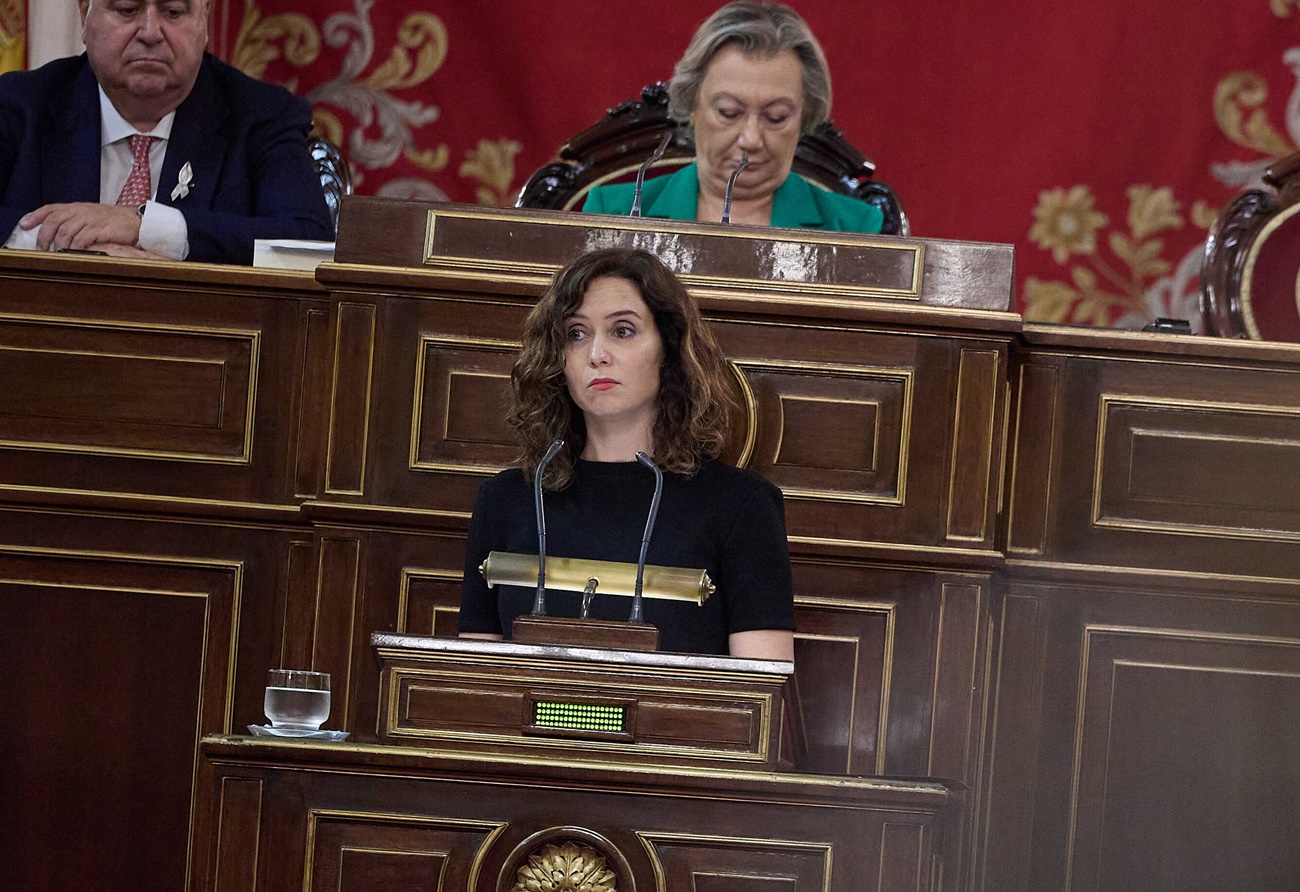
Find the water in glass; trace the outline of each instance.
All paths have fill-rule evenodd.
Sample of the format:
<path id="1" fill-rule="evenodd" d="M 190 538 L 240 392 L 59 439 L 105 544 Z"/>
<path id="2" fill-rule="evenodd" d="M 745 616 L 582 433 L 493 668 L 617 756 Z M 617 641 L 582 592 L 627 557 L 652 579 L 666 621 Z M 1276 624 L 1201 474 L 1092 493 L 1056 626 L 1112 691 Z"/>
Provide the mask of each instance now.
<path id="1" fill-rule="evenodd" d="M 330 714 L 330 691 L 286 687 L 268 686 L 265 690 L 264 711 L 274 727 L 302 730 L 318 730 Z"/>
<path id="2" fill-rule="evenodd" d="M 264 710 L 273 727 L 299 731 L 316 731 L 330 714 L 330 677 L 328 673 L 303 670 L 271 669 L 268 673 L 264 699 Z"/>

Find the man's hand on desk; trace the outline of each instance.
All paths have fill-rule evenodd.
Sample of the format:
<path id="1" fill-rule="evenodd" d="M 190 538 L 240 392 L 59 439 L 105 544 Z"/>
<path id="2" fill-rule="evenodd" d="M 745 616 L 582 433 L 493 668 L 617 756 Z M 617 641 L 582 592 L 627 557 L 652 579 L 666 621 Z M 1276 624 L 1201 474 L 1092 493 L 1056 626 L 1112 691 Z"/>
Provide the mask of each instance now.
<path id="1" fill-rule="evenodd" d="M 136 208 L 85 202 L 44 205 L 19 220 L 18 227 L 25 230 L 38 229 L 37 246 L 38 250 L 58 250 L 66 248 L 77 250 L 106 250 L 108 245 L 134 248 L 139 239 L 141 220 Z"/>

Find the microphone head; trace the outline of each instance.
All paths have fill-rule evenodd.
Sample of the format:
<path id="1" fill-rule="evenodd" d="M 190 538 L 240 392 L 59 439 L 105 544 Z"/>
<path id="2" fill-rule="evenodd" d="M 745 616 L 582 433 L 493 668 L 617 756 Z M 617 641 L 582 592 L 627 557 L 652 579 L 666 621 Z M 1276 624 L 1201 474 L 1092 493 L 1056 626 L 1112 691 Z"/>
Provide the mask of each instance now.
<path id="1" fill-rule="evenodd" d="M 645 466 L 654 470 L 658 469 L 657 465 L 651 457 L 646 453 L 639 450 L 636 454 L 637 461 Z"/>

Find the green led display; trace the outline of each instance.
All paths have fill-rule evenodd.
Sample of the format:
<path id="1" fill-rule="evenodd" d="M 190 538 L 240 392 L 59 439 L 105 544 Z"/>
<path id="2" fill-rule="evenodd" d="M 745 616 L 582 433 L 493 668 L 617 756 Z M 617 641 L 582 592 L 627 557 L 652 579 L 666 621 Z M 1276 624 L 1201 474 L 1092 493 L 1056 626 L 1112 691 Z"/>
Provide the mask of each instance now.
<path id="1" fill-rule="evenodd" d="M 626 712 L 623 706 L 615 706 L 547 701 L 538 701 L 533 704 L 533 726 L 571 730 L 616 733 L 625 732 Z"/>

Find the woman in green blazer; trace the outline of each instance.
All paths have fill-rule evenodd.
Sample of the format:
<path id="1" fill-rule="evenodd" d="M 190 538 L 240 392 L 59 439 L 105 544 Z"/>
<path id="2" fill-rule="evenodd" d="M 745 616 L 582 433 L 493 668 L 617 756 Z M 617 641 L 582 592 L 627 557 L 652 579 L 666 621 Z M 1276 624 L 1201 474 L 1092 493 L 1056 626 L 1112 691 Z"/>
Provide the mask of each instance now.
<path id="1" fill-rule="evenodd" d="M 729 177 L 745 161 L 732 192 L 731 221 L 737 223 L 873 233 L 881 231 L 882 214 L 875 206 L 812 186 L 790 171 L 800 136 L 828 118 L 831 99 L 830 78 L 823 52 L 803 19 L 784 5 L 741 1 L 720 8 L 696 32 L 669 85 L 669 117 L 686 121 L 694 130 L 696 161 L 673 174 L 645 182 L 642 195 L 643 216 L 682 220 L 720 221 Z M 633 202 L 634 184 L 597 187 L 588 192 L 584 211 L 627 215 Z"/>

